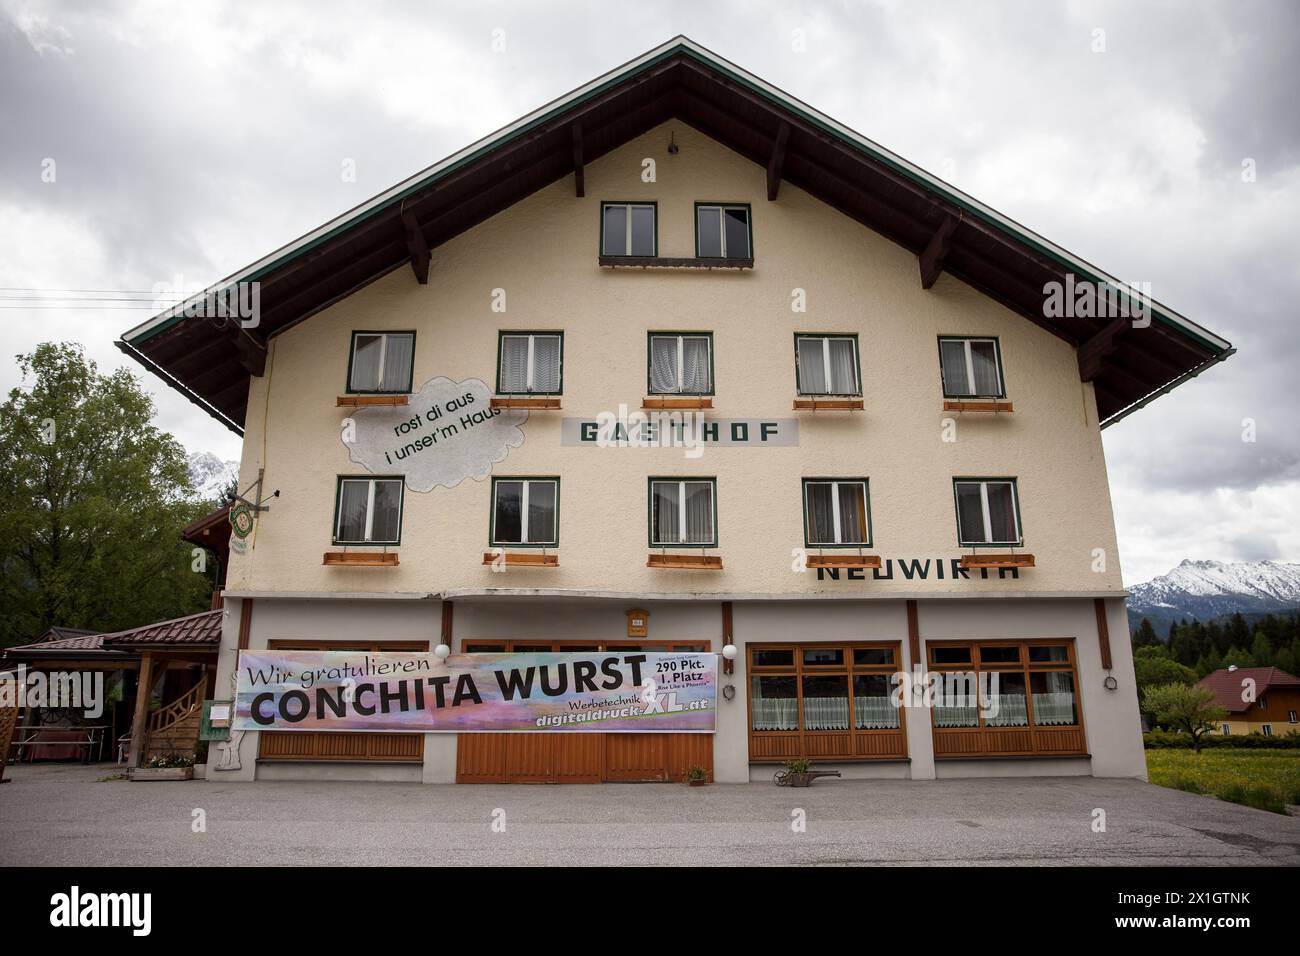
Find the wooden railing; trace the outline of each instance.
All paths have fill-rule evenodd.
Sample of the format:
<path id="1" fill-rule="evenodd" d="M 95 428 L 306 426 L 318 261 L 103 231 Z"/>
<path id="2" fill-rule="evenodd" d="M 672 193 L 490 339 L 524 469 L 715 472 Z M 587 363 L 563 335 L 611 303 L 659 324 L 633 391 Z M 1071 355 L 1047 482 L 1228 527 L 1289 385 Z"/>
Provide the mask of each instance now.
<path id="1" fill-rule="evenodd" d="M 177 723 L 193 715 L 200 710 L 206 697 L 207 679 L 206 674 L 192 689 L 170 704 L 149 715 L 148 724 L 148 731 L 150 735 L 162 732 Z"/>

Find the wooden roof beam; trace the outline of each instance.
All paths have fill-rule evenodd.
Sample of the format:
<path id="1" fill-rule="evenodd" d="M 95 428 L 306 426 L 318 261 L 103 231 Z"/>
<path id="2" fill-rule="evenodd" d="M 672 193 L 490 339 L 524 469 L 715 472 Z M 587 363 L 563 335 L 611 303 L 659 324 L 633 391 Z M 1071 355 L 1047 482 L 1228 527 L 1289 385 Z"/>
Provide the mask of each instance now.
<path id="1" fill-rule="evenodd" d="M 406 243 L 410 258 L 410 265 L 418 283 L 424 285 L 428 283 L 428 277 L 431 258 L 431 253 L 423 232 L 413 214 L 404 210 L 401 215 L 405 233 Z"/>
<path id="2" fill-rule="evenodd" d="M 788 123 L 781 121 L 774 142 L 770 159 L 767 168 L 767 199 L 774 202 L 777 198 L 781 180 L 790 129 Z"/>
<path id="3" fill-rule="evenodd" d="M 1115 318 L 1100 331 L 1077 347 L 1077 357 L 1081 381 L 1093 381 L 1100 372 L 1103 359 L 1112 354 L 1117 348 L 1116 339 L 1130 324 L 1131 320 L 1127 318 Z"/>
<path id="4" fill-rule="evenodd" d="M 952 236 L 959 221 L 950 216 L 946 216 L 918 258 L 922 288 L 927 290 L 932 287 L 943 270 L 945 260 L 951 246 Z"/>
<path id="5" fill-rule="evenodd" d="M 585 196 L 583 142 L 583 131 L 581 121 L 576 121 L 571 125 L 572 149 L 575 183 L 575 197 L 580 198 Z"/>

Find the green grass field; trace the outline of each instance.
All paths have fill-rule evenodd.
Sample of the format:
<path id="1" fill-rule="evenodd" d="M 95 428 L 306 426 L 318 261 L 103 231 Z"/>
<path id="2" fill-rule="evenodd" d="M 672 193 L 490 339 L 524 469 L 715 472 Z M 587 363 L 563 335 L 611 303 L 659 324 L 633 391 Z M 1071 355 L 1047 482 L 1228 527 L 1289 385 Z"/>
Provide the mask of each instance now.
<path id="1" fill-rule="evenodd" d="M 1222 748 L 1204 750 L 1198 755 L 1191 749 L 1147 749 L 1146 756 L 1150 782 L 1161 786 L 1214 796 L 1220 799 L 1278 813 L 1285 813 L 1285 804 L 1300 804 L 1300 750 L 1257 750 Z"/>

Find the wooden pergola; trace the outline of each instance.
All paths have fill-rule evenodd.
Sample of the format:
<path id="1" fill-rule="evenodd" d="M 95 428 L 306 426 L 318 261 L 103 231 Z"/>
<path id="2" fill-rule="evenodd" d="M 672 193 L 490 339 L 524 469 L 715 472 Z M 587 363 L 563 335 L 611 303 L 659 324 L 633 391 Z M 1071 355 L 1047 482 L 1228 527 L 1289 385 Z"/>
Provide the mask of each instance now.
<path id="1" fill-rule="evenodd" d="M 152 751 L 170 748 L 179 740 L 192 744 L 197 742 L 198 723 L 215 671 L 224 611 L 219 609 L 110 634 L 93 634 L 14 647 L 4 651 L 3 665 L 23 664 L 34 671 L 130 671 L 136 673 L 136 689 L 130 737 L 128 765 L 136 768 Z M 202 665 L 203 677 L 151 715 L 149 711 L 150 693 L 159 673 L 171 669 L 180 670 L 193 665 Z"/>

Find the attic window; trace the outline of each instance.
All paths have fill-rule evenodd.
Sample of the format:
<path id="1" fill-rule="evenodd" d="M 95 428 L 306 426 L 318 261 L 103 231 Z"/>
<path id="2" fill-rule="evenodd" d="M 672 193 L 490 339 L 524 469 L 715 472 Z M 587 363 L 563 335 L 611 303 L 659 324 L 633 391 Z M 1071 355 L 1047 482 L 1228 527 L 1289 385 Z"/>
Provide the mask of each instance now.
<path id="1" fill-rule="evenodd" d="M 373 332 L 355 331 L 352 335 L 347 392 L 364 394 L 409 393 L 412 387 L 414 332 Z"/>
<path id="2" fill-rule="evenodd" d="M 946 337 L 939 339 L 939 346 L 944 397 L 953 398 L 998 398 L 1006 396 L 1001 373 L 998 343 L 996 338 Z"/>
<path id="3" fill-rule="evenodd" d="M 605 202 L 601 207 L 601 252 L 602 256 L 653 257 L 657 255 L 657 227 L 656 204 L 650 203 Z"/>
<path id="4" fill-rule="evenodd" d="M 696 204 L 697 255 L 702 258 L 748 259 L 752 257 L 750 207 L 745 205 Z"/>

